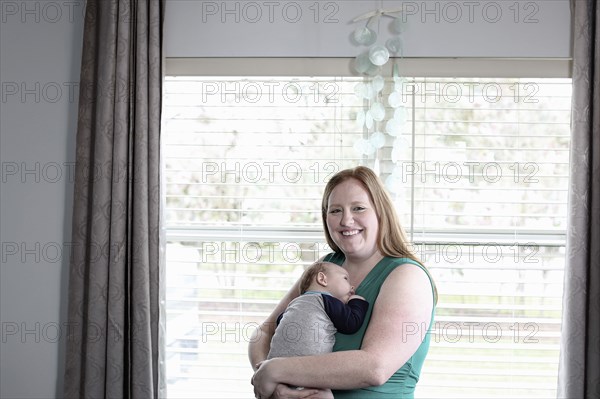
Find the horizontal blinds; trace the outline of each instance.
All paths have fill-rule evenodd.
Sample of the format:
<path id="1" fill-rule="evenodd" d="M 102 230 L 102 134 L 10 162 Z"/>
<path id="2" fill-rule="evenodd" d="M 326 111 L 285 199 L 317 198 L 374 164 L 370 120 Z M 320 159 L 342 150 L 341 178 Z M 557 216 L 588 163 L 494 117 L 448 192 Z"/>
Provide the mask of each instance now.
<path id="1" fill-rule="evenodd" d="M 166 129 L 170 132 L 165 141 L 168 222 L 171 226 L 192 225 L 219 225 L 240 226 L 263 225 L 308 226 L 316 227 L 319 223 L 318 205 L 324 181 L 338 170 L 355 165 L 359 160 L 352 147 L 354 141 L 362 136 L 362 131 L 350 120 L 358 101 L 353 97 L 353 79 L 328 80 L 320 79 L 265 80 L 232 78 L 223 80 L 184 78 L 170 78 L 166 86 Z"/>
<path id="2" fill-rule="evenodd" d="M 413 230 L 449 229 L 458 230 L 477 228 L 524 232 L 533 229 L 561 231 L 565 229 L 570 127 L 570 82 L 565 79 L 532 81 L 528 79 L 408 79 L 400 91 L 407 117 L 402 136 L 389 155 L 398 162 L 387 171 L 393 175 L 399 202 L 399 209 L 404 211 L 404 220 L 413 220 Z"/>
<path id="3" fill-rule="evenodd" d="M 306 266 L 329 250 L 323 240 L 319 207 L 324 184 L 337 170 L 362 164 L 377 168 L 393 194 L 401 220 L 413 239 L 414 249 L 434 275 L 440 296 L 432 336 L 432 346 L 417 390 L 420 397 L 555 397 L 560 326 L 568 170 L 570 81 L 563 79 L 478 79 L 407 78 L 402 88 L 402 106 L 407 117 L 398 140 L 388 135 L 385 146 L 372 157 L 363 157 L 353 148 L 357 140 L 371 137 L 354 120 L 364 102 L 354 94 L 359 78 L 272 77 L 262 78 L 170 76 L 165 83 L 164 136 L 167 246 L 167 373 L 169 397 L 251 397 L 250 370 L 246 352 L 252 330 L 262 321 Z M 389 95 L 394 85 L 389 80 L 383 95 Z"/>
<path id="4" fill-rule="evenodd" d="M 495 247 L 500 253 L 511 254 L 492 263 L 491 251 L 478 253 L 466 246 L 453 245 L 454 253 L 444 249 L 424 257 L 436 279 L 440 295 L 435 322 L 432 330 L 431 347 L 419 387 L 422 397 L 476 397 L 484 394 L 491 397 L 527 397 L 552 397 L 555 387 L 559 347 L 563 247 L 544 247 L 535 252 L 514 253 L 509 246 Z M 248 382 L 251 375 L 246 354 L 252 331 L 264 319 L 307 264 L 325 252 L 323 242 L 215 240 L 193 239 L 189 235 L 186 241 L 172 240 L 168 248 L 167 294 L 168 302 L 168 373 L 170 397 L 219 397 L 246 397 L 252 392 Z M 227 384 L 226 390 L 221 389 L 216 381 Z M 456 251 L 462 251 L 463 256 L 457 260 Z"/>
<path id="5" fill-rule="evenodd" d="M 405 81 L 400 92 L 407 118 L 397 141 L 388 136 L 387 147 L 381 151 L 382 177 L 392 173 L 400 209 L 412 212 L 414 219 L 404 212 L 405 220 L 413 220 L 413 229 L 462 229 L 471 226 L 527 231 L 533 228 L 563 230 L 566 222 L 566 186 L 568 171 L 570 84 L 565 79 L 545 81 L 441 79 L 428 79 Z M 352 145 L 364 134 L 353 120 L 361 103 L 354 94 L 357 77 L 328 82 L 323 79 L 275 81 L 194 79 L 187 77 L 170 80 L 167 95 L 167 122 L 170 132 L 165 145 L 167 184 L 179 188 L 168 193 L 169 223 L 203 224 L 216 218 L 226 224 L 246 225 L 286 223 L 291 226 L 311 226 L 319 223 L 317 213 L 320 188 L 329 175 L 342 168 L 370 161 L 359 158 Z M 209 206 L 208 202 L 218 198 L 222 203 Z"/>

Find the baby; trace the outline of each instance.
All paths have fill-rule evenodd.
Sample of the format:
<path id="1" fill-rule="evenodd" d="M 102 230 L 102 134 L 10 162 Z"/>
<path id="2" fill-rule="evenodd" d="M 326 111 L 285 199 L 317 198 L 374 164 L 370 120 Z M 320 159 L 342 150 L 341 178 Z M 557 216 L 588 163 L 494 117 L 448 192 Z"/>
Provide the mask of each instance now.
<path id="1" fill-rule="evenodd" d="M 359 330 L 363 323 L 369 304 L 363 297 L 354 295 L 354 290 L 350 283 L 347 271 L 340 266 L 329 262 L 315 262 L 303 274 L 300 281 L 300 296 L 291 301 L 284 312 L 278 317 L 276 329 L 272 339 L 268 358 L 315 355 L 331 352 L 335 341 L 335 333 L 352 334 Z"/>

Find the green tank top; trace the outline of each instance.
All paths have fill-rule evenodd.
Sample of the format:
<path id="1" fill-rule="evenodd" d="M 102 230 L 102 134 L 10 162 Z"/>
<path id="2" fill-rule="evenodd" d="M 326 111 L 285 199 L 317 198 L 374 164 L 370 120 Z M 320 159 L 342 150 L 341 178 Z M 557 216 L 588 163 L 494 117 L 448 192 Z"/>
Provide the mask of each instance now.
<path id="1" fill-rule="evenodd" d="M 430 338 L 430 331 L 433 325 L 435 306 L 432 312 L 430 325 L 422 343 L 413 355 L 400 369 L 395 372 L 387 382 L 380 386 L 351 390 L 337 390 L 333 392 L 336 399 L 348 399 L 389 398 L 401 399 L 414 397 L 414 391 L 420 375 L 421 369 L 429 348 Z M 422 265 L 408 258 L 398 258 L 384 257 L 368 274 L 356 290 L 356 294 L 364 297 L 370 304 L 365 320 L 359 331 L 354 334 L 348 335 L 339 333 L 335 335 L 336 340 L 333 351 L 352 350 L 360 349 L 364 335 L 369 323 L 373 308 L 381 287 L 388 275 L 397 267 L 402 264 L 408 263 L 416 265 L 426 271 L 431 282 L 431 277 Z M 330 253 L 323 260 L 342 265 L 345 259 L 343 253 Z"/>

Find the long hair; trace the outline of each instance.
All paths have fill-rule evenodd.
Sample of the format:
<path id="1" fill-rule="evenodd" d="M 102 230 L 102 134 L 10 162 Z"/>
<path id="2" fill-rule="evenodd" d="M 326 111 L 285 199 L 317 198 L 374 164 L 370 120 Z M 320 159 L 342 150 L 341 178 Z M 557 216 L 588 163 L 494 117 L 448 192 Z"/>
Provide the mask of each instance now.
<path id="1" fill-rule="evenodd" d="M 410 249 L 408 240 L 402 228 L 393 203 L 387 191 L 378 176 L 370 168 L 359 166 L 354 168 L 342 170 L 333 176 L 328 182 L 324 190 L 322 201 L 322 219 L 326 240 L 333 251 L 337 253 L 342 252 L 332 239 L 327 226 L 327 210 L 329 198 L 335 187 L 349 179 L 354 179 L 359 182 L 368 194 L 373 206 L 378 220 L 379 228 L 377 235 L 377 246 L 382 255 L 390 257 L 403 257 L 411 259 L 423 266 L 432 281 L 436 299 L 437 291 L 431 275 L 423 263 Z"/>

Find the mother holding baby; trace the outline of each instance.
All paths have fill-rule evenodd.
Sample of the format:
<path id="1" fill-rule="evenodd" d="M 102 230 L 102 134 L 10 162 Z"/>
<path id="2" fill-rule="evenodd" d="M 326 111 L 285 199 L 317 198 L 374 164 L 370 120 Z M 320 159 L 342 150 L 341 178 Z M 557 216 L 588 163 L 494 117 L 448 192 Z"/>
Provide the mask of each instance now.
<path id="1" fill-rule="evenodd" d="M 299 293 L 298 281 L 295 283 L 256 332 L 249 346 L 249 359 L 255 371 L 252 381 L 256 398 L 316 398 L 332 389 L 335 398 L 412 398 L 429 346 L 429 329 L 432 324 L 437 297 L 435 285 L 428 271 L 411 252 L 391 200 L 379 178 L 371 169 L 361 166 L 337 172 L 326 185 L 322 202 L 322 218 L 327 242 L 334 252 L 325 256 L 324 260 L 338 264 L 346 270 L 357 294 L 363 297 L 371 304 L 362 327 L 353 335 L 337 334 L 333 352 L 316 356 L 289 357 L 266 360 L 278 316 Z M 294 386 L 311 388 L 298 390 Z"/>

